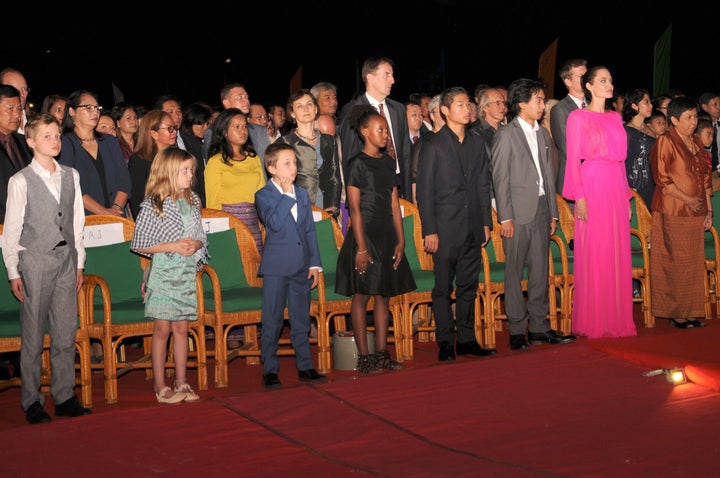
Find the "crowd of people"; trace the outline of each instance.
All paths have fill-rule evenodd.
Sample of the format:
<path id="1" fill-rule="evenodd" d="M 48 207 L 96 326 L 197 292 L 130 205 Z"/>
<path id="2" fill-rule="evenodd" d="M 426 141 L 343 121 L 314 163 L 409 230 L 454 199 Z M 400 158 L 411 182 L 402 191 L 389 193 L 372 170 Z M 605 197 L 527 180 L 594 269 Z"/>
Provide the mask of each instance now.
<path id="1" fill-rule="evenodd" d="M 678 91 L 654 97 L 640 85 L 621 94 L 614 86 L 610 69 L 580 59 L 567 59 L 557 71 L 568 93 L 562 98 L 548 98 L 542 80 L 521 77 L 504 86 L 480 84 L 471 92 L 458 85 L 433 93 L 414 93 L 405 101 L 391 99 L 395 63 L 385 56 L 365 59 L 361 72 L 364 88 L 340 108 L 335 84 L 324 81 L 291 93 L 285 105 L 253 103 L 243 83 L 227 83 L 219 92 L 220 106 L 205 101 L 186 104 L 171 94 L 159 95 L 150 106 L 121 102 L 104 111 L 95 92 L 84 90 L 46 95 L 38 112 L 28 109 L 28 85 L 23 73 L 10 67 L 0 72 L 0 219 L 11 242 L 2 249 L 13 292 L 22 303 L 23 347 L 19 356 L 9 355 L 0 374 L 22 374 L 23 407 L 30 423 L 49 421 L 39 391 L 38 327 L 57 320 L 53 303 L 29 310 L 27 298 L 37 266 L 17 250 L 38 251 L 37 262 L 51 261 L 68 274 L 53 287 L 82 283 L 69 277 L 83 267 L 84 248 L 71 227 L 42 241 L 27 236 L 38 227 L 52 229 L 53 221 L 39 218 L 38 208 L 54 197 L 67 214 L 74 210 L 63 193 L 67 187 L 77 195 L 75 233 L 87 214 L 126 216 L 138 221 L 132 249 L 154 259 L 146 317 L 156 321 L 153 349 L 156 399 L 163 404 L 199 399 L 185 379 L 183 340 L 195 301 L 177 302 L 177 297 L 194 291 L 168 287 L 162 277 L 172 273 L 189 277 L 205 262 L 207 240 L 196 224 L 201 207 L 225 210 L 241 219 L 254 232 L 266 280 L 262 321 L 263 382 L 267 388 L 279 388 L 277 342 L 282 325 L 282 304 L 290 300 L 290 321 L 300 381 L 325 381 L 312 365 L 306 335 L 313 333 L 308 311 L 310 293 L 321 267 L 313 225 L 307 215 L 311 205 L 321 208 L 342 223 L 346 239 L 339 257 L 336 292 L 353 297 L 351 319 L 358 348 L 357 369 L 365 374 L 403 368 L 387 351 L 388 299 L 416 289 L 405 255 L 399 198 L 414 202 L 419 209 L 425 251 L 434 256 L 433 306 L 439 361 L 453 361 L 457 355 L 489 356 L 497 351 L 480 346 L 474 335 L 474 307 L 481 264 L 480 250 L 489 242 L 495 208 L 505 251 L 505 302 L 511 350 L 523 350 L 534 344 L 564 344 L 577 338 L 635 336 L 630 247 L 630 199 L 636 189 L 652 212 L 652 313 L 679 328 L 702 327 L 705 276 L 703 233 L 713 225 L 712 194 L 717 185 L 720 94 L 707 92 L 694 99 Z M 548 250 L 558 219 L 557 193 L 572 203 L 575 218 L 572 335 L 551 329 L 548 320 Z M 90 412 L 68 397 L 66 385 L 53 388 L 57 414 L 75 416 Z M 175 333 L 176 381 L 172 389 L 162 381 L 168 334 Z M 375 352 L 370 354 L 365 335 L 370 297 L 374 302 Z M 38 199 L 27 193 L 25 183 L 43 185 L 53 194 Z M 66 370 L 69 354 L 54 358 L 53 372 Z M 299 249 L 292 254 L 278 245 L 291 243 Z M 67 341 L 67 334 L 53 333 L 53 341 Z M 52 254 L 41 248 L 53 241 Z M 97 360 L 102 360 L 102 350 L 93 349 Z M 521 286 L 527 269 L 527 290 Z M 168 214 L 173 224 L 158 219 Z"/>

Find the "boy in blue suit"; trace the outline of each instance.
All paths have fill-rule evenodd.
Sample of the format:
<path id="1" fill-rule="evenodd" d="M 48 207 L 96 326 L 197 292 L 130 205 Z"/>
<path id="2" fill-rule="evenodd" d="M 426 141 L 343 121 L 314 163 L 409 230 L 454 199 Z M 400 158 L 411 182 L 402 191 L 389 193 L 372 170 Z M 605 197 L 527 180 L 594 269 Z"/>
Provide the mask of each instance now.
<path id="1" fill-rule="evenodd" d="M 273 143 L 266 149 L 264 161 L 271 180 L 255 194 L 255 203 L 259 217 L 267 230 L 259 273 L 264 279 L 262 315 L 261 356 L 263 367 L 263 383 L 266 388 L 280 388 L 278 350 L 278 344 L 284 323 L 284 307 L 288 305 L 291 336 L 300 382 L 325 382 L 327 378 L 317 372 L 313 365 L 309 341 L 311 288 L 317 287 L 321 263 L 310 199 L 306 191 L 293 185 L 297 174 L 297 162 L 294 147 L 285 143 Z"/>

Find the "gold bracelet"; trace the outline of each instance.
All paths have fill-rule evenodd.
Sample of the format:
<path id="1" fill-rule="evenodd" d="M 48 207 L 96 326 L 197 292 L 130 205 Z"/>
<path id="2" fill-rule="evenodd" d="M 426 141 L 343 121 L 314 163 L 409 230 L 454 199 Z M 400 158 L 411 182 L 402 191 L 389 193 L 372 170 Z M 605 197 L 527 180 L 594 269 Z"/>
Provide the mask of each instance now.
<path id="1" fill-rule="evenodd" d="M 368 250 L 365 250 L 361 251 L 357 251 L 357 254 L 367 254 L 368 252 Z"/>

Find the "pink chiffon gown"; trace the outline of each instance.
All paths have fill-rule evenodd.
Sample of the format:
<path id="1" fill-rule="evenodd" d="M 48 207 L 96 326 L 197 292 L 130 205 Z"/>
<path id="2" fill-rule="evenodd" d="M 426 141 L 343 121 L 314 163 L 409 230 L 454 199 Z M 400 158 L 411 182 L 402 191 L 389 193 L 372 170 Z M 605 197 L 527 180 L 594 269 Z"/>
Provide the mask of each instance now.
<path id="1" fill-rule="evenodd" d="M 600 113 L 580 109 L 570 112 L 567 123 L 567 161 L 562 195 L 569 200 L 586 199 L 588 212 L 586 221 L 575 219 L 574 244 L 574 277 L 575 285 L 572 324 L 573 333 L 591 338 L 635 336 L 637 332 L 633 318 L 632 273 L 629 204 L 632 193 L 627 180 L 625 161 L 627 153 L 627 138 L 620 114 L 613 112 Z"/>

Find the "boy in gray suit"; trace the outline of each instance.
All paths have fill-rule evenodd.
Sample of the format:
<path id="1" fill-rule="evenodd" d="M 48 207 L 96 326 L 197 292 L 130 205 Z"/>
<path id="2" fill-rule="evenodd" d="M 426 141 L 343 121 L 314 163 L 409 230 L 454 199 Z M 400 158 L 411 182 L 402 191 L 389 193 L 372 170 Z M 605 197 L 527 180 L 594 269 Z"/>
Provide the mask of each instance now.
<path id="1" fill-rule="evenodd" d="M 509 112 L 516 117 L 496 134 L 492 150 L 492 171 L 497 210 L 506 257 L 505 270 L 505 300 L 510 338 L 510 348 L 514 350 L 527 348 L 529 344 L 549 343 L 553 344 L 566 343 L 576 339 L 572 336 L 562 336 L 551 329 L 546 318 L 549 310 L 548 289 L 548 272 L 549 238 L 556 231 L 558 213 L 550 152 L 551 139 L 548 131 L 540 126 L 539 121 L 544 113 L 545 103 L 544 85 L 540 81 L 522 78 L 513 82 L 509 88 Z M 528 270 L 527 301 L 524 296 L 521 285 L 525 266 Z"/>
<path id="2" fill-rule="evenodd" d="M 59 155 L 61 147 L 60 125 L 50 114 L 41 114 L 30 120 L 26 126 L 26 140 L 34 155 L 32 162 L 9 179 L 4 229 L 5 244 L 2 250 L 12 293 L 20 302 L 21 338 L 21 401 L 30 425 L 52 420 L 44 409 L 44 396 L 41 390 L 41 359 L 45 330 L 49 329 L 51 341 L 51 387 L 56 416 L 79 416 L 91 413 L 90 409 L 82 407 L 73 391 L 75 384 L 75 345 L 78 317 L 77 294 L 82 284 L 85 255 L 83 232 L 85 217 L 78 171 L 60 164 L 53 158 Z"/>

